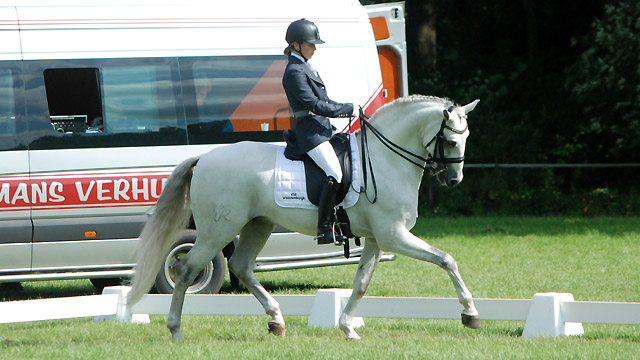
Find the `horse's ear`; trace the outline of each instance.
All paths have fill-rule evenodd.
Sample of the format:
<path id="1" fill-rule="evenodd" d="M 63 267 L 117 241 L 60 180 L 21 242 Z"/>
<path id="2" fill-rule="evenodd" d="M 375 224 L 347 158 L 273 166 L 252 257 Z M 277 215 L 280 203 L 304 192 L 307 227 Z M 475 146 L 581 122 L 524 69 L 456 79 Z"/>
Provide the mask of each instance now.
<path id="1" fill-rule="evenodd" d="M 446 121 L 450 120 L 449 119 L 450 114 L 448 110 L 446 109 L 444 109 L 443 112 L 443 116 Z"/>
<path id="2" fill-rule="evenodd" d="M 472 111 L 480 100 L 478 99 L 477 99 L 472 102 L 462 107 L 463 110 L 465 114 L 467 114 Z"/>

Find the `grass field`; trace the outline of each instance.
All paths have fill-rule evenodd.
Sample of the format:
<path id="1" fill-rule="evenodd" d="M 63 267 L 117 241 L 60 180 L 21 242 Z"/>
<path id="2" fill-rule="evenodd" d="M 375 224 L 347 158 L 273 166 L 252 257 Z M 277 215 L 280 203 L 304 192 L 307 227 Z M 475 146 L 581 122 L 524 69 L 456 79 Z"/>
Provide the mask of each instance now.
<path id="1" fill-rule="evenodd" d="M 364 319 L 366 326 L 358 331 L 364 340 L 357 342 L 346 342 L 338 329 L 313 329 L 306 326 L 307 317 L 288 316 L 287 338 L 276 338 L 266 333 L 267 316 L 184 316 L 183 322 L 184 343 L 170 343 L 164 316 L 153 316 L 151 325 L 95 323 L 90 319 L 81 319 L 0 325 L 0 359 L 167 359 L 172 358 L 203 359 L 270 359 L 274 358 L 309 359 L 404 359 L 629 359 L 640 358 L 640 326 L 584 324 L 585 336 L 526 340 L 521 338 L 524 322 L 484 321 L 482 329 L 475 331 L 464 328 L 457 320 Z M 578 300 L 640 302 L 640 274 L 637 261 L 640 248 L 640 218 L 547 218 L 489 217 L 485 218 L 446 218 L 420 219 L 413 232 L 435 246 L 451 254 L 458 262 L 462 276 L 476 298 L 531 298 L 536 292 L 570 292 Z M 380 264 L 366 295 L 391 296 L 455 297 L 455 292 L 445 272 L 433 265 L 399 256 L 395 262 Z M 339 287 L 350 288 L 356 265 L 258 274 L 258 278 L 273 294 L 314 294 L 317 288 Z M 39 283 L 25 283 L 22 291 L 1 291 L 0 296 L 3 300 L 90 294 L 94 291 L 88 280 Z M 227 285 L 222 292 L 231 292 Z"/>

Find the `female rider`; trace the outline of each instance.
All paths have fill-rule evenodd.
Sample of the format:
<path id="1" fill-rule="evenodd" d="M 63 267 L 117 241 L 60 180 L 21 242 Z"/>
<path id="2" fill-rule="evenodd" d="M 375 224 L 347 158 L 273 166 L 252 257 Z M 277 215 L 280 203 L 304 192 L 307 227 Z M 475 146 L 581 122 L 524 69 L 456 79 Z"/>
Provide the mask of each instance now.
<path id="1" fill-rule="evenodd" d="M 329 99 L 324 83 L 318 74 L 308 61 L 313 57 L 316 45 L 325 43 L 320 38 L 317 26 L 311 21 L 304 19 L 293 21 L 289 26 L 285 37 L 288 45 L 284 52 L 288 57 L 288 64 L 284 73 L 282 83 L 290 106 L 296 120 L 295 130 L 296 140 L 293 144 L 293 153 L 297 155 L 307 154 L 325 173 L 327 177 L 320 194 L 318 209 L 318 227 L 317 236 L 318 244 L 341 243 L 346 239 L 340 237 L 336 238 L 331 221 L 335 206 L 337 190 L 342 180 L 342 173 L 338 159 L 329 141 L 335 129 L 329 121 L 329 117 L 350 117 L 359 115 L 359 110 L 353 103 L 339 103 Z"/>

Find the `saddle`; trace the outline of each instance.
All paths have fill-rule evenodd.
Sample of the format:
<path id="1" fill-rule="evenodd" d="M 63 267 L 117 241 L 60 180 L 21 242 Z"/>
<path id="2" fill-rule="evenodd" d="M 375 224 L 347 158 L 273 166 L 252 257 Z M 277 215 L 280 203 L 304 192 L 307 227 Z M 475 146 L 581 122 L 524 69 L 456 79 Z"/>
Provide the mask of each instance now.
<path id="1" fill-rule="evenodd" d="M 285 141 L 287 145 L 283 153 L 287 159 L 295 161 L 303 161 L 305 170 L 307 193 L 307 197 L 312 204 L 317 206 L 319 202 L 320 192 L 324 183 L 326 182 L 326 175 L 322 169 L 306 154 L 302 155 L 293 154 L 292 147 L 296 140 L 295 132 L 291 130 L 285 130 L 283 134 Z M 336 204 L 340 204 L 344 200 L 351 185 L 352 180 L 352 176 L 350 142 L 347 134 L 343 133 L 337 133 L 329 140 L 339 160 L 341 168 L 343 174 L 343 178 L 336 196 Z"/>
<path id="2" fill-rule="evenodd" d="M 312 204 L 317 206 L 319 202 L 320 192 L 324 183 L 326 182 L 326 175 L 322 169 L 306 154 L 302 155 L 297 155 L 293 153 L 292 146 L 295 142 L 295 132 L 291 130 L 285 130 L 283 134 L 285 141 L 287 145 L 284 151 L 285 158 L 294 161 L 303 161 L 305 170 L 307 193 L 307 198 Z M 333 147 L 339 160 L 343 176 L 340 186 L 336 195 L 336 204 L 342 203 L 346 196 L 352 183 L 352 161 L 350 140 L 347 134 L 343 133 L 335 133 L 329 141 Z M 360 238 L 355 235 L 351 232 L 350 222 L 346 211 L 341 205 L 333 215 L 331 221 L 336 227 L 336 231 L 350 239 L 354 239 L 357 246 L 361 245 Z M 344 255 L 347 259 L 350 257 L 349 240 L 343 243 L 344 249 Z"/>

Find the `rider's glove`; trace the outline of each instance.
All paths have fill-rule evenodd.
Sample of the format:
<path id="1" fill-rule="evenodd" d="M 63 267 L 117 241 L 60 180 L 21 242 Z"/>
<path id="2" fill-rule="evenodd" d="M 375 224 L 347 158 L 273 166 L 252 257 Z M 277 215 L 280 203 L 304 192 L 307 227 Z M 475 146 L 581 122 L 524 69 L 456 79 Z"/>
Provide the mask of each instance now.
<path id="1" fill-rule="evenodd" d="M 353 103 L 353 111 L 351 116 L 354 117 L 359 117 L 360 115 L 360 106 L 355 103 Z"/>

